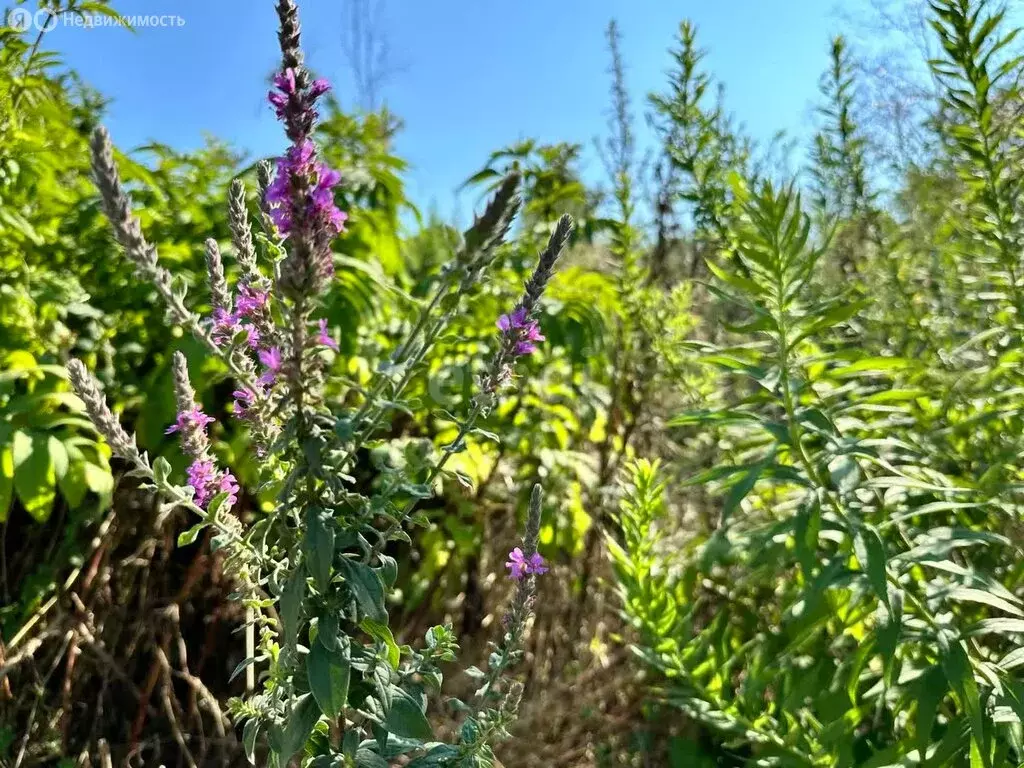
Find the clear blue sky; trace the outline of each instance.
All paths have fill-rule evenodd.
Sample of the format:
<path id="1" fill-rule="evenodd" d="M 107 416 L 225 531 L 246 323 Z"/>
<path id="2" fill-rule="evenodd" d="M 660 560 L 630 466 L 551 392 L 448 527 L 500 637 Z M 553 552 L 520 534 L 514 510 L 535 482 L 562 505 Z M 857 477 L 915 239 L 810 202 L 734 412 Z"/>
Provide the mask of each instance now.
<path id="1" fill-rule="evenodd" d="M 404 66 L 385 89 L 386 102 L 406 123 L 397 148 L 413 165 L 408 186 L 415 203 L 465 215 L 473 200 L 456 205 L 454 189 L 495 149 L 521 137 L 584 142 L 588 147 L 587 175 L 597 178 L 602 166 L 590 148 L 593 137 L 603 131 L 609 96 L 604 29 L 613 16 L 620 22 L 628 79 L 640 128 L 644 94 L 662 86 L 678 21 L 688 16 L 698 24 L 701 44 L 709 50 L 707 65 L 726 86 L 728 106 L 756 139 L 766 140 L 781 128 L 800 138 L 808 135 L 810 112 L 830 37 L 843 26 L 831 0 L 520 0 L 511 3 L 488 0 L 389 0 L 387 26 L 395 58 Z M 56 50 L 95 87 L 113 99 L 107 123 L 117 143 L 127 149 L 154 139 L 182 149 L 197 146 L 207 131 L 256 154 L 276 154 L 285 141 L 265 101 L 265 77 L 278 61 L 272 0 L 122 0 L 114 5 L 123 13 L 175 13 L 186 21 L 182 27 L 140 29 L 135 35 L 117 28 L 57 28 L 47 34 L 46 45 Z M 340 46 L 343 18 L 341 0 L 305 0 L 301 5 L 305 47 L 313 68 L 331 78 L 344 104 L 352 90 Z M 863 0 L 846 0 L 843 8 L 862 7 Z"/>

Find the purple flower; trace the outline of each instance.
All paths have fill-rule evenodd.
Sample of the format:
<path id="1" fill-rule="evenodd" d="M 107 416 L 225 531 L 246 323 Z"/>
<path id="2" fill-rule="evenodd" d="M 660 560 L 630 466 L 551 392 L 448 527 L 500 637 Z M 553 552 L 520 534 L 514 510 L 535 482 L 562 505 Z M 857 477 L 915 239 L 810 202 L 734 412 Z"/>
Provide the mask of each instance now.
<path id="1" fill-rule="evenodd" d="M 515 580 L 521 580 L 528 572 L 529 565 L 525 559 L 520 547 L 515 547 L 509 554 L 509 559 L 504 566 L 510 570 L 510 577 Z"/>
<path id="2" fill-rule="evenodd" d="M 504 566 L 510 570 L 510 577 L 514 580 L 520 580 L 526 575 L 533 574 L 540 575 L 548 572 L 544 559 L 539 553 L 534 553 L 527 559 L 520 548 L 516 547 L 509 554 L 509 559 Z"/>
<path id="3" fill-rule="evenodd" d="M 233 392 L 233 412 L 237 418 L 245 418 L 248 412 L 248 409 L 252 407 L 255 396 L 253 392 L 247 389 L 238 389 Z"/>
<path id="4" fill-rule="evenodd" d="M 341 181 L 341 174 L 336 170 L 331 169 L 323 164 L 318 164 L 317 169 L 318 178 L 317 184 L 312 194 L 312 199 L 314 204 L 325 206 L 333 203 L 333 188 Z"/>
<path id="5" fill-rule="evenodd" d="M 164 434 L 171 434 L 177 432 L 187 433 L 195 430 L 205 431 L 207 425 L 213 422 L 213 418 L 208 416 L 196 405 L 190 410 L 177 414 L 176 423 L 166 430 Z"/>
<path id="6" fill-rule="evenodd" d="M 280 119 L 284 117 L 288 101 L 288 96 L 282 93 L 277 93 L 272 91 L 268 93 L 268 100 L 275 109 L 276 116 Z"/>
<path id="7" fill-rule="evenodd" d="M 281 354 L 279 348 L 275 347 L 259 352 L 259 359 L 262 364 L 272 371 L 279 371 L 281 364 Z"/>
<path id="8" fill-rule="evenodd" d="M 317 342 L 332 349 L 337 352 L 339 349 L 339 345 L 329 334 L 327 328 L 327 321 L 324 317 L 319 320 L 319 332 L 317 338 Z"/>
<path id="9" fill-rule="evenodd" d="M 296 82 L 294 70 L 290 68 L 281 73 L 275 75 L 273 79 L 273 84 L 280 92 L 272 91 L 268 93 L 268 100 L 274 108 L 278 119 L 285 119 L 290 97 L 294 95 L 296 91 Z"/>
<path id="10" fill-rule="evenodd" d="M 288 165 L 286 159 L 279 159 L 277 162 L 277 169 L 274 178 L 268 186 L 265 193 L 265 201 L 271 208 L 273 213 L 273 205 L 287 205 L 290 195 L 290 190 L 289 186 L 291 173 Z"/>
<path id="11" fill-rule="evenodd" d="M 304 203 L 299 209 L 309 229 L 314 232 L 326 228 L 336 234 L 342 232 L 348 216 L 335 205 L 333 189 L 341 181 L 341 174 L 321 163 L 315 163 L 315 146 L 308 139 L 290 149 L 285 157 L 278 160 L 275 178 L 267 188 L 265 198 L 271 218 L 281 234 L 285 236 L 291 233 L 294 224 L 295 208 L 293 201 L 294 193 L 303 194 L 302 190 L 309 190 Z"/>
<path id="12" fill-rule="evenodd" d="M 261 333 L 253 324 L 247 323 L 241 326 L 247 332 L 247 344 L 251 349 L 258 350 L 261 339 Z"/>
<path id="13" fill-rule="evenodd" d="M 224 502 L 227 506 L 222 509 L 227 509 L 234 506 L 237 501 L 237 495 L 239 491 L 239 486 L 235 477 L 230 471 L 226 471 L 221 474 L 218 488 L 218 492 L 226 492 L 228 495 Z"/>
<path id="14" fill-rule="evenodd" d="M 313 170 L 309 165 L 316 155 L 316 146 L 311 140 L 305 139 L 300 143 L 289 148 L 286 154 L 286 160 L 289 167 L 296 173 Z"/>
<path id="15" fill-rule="evenodd" d="M 311 85 L 309 91 L 310 98 L 315 99 L 328 92 L 331 88 L 329 81 L 325 78 L 317 78 Z"/>
<path id="16" fill-rule="evenodd" d="M 307 213 L 314 226 L 326 227 L 336 234 L 342 232 L 348 217 L 346 213 L 337 208 L 334 199 L 333 189 L 341 180 L 341 173 L 322 164 L 317 165 L 317 183 L 311 195 Z"/>
<path id="17" fill-rule="evenodd" d="M 529 572 L 535 574 L 540 575 L 548 572 L 544 559 L 540 554 L 535 552 L 529 559 L 527 566 Z"/>
<path id="18" fill-rule="evenodd" d="M 335 236 L 344 230 L 347 215 L 336 206 L 333 190 L 342 178 L 340 174 L 317 161 L 315 145 L 310 141 L 317 119 L 316 101 L 331 88 L 325 79 L 317 79 L 310 83 L 305 71 L 287 69 L 274 77 L 275 90 L 269 94 L 269 99 L 285 129 L 292 146 L 277 162 L 275 177 L 267 187 L 264 198 L 265 210 L 279 235 L 298 243 L 283 262 L 280 283 L 287 296 L 302 291 L 321 291 L 334 273 L 331 243 Z"/>
<path id="19" fill-rule="evenodd" d="M 212 460 L 197 459 L 187 469 L 188 483 L 194 490 L 194 500 L 197 505 L 203 508 L 213 495 L 212 491 L 217 481 L 217 472 Z"/>
<path id="20" fill-rule="evenodd" d="M 515 310 L 510 314 L 504 314 L 500 316 L 497 322 L 497 326 L 502 332 L 506 333 L 514 329 L 523 328 L 527 321 L 527 314 L 525 308 L 520 308 Z"/>
<path id="21" fill-rule="evenodd" d="M 545 340 L 536 321 L 529 318 L 525 308 L 520 307 L 509 314 L 504 314 L 500 316 L 496 324 L 500 331 L 506 336 L 514 340 L 514 350 L 517 355 L 527 355 L 537 350 L 535 342 Z"/>
<path id="22" fill-rule="evenodd" d="M 204 459 L 197 459 L 187 469 L 188 483 L 194 490 L 194 495 L 193 499 L 197 506 L 205 509 L 210 500 L 219 493 L 224 492 L 229 493 L 225 501 L 228 509 L 236 503 L 239 487 L 235 478 L 230 471 L 218 472 L 212 460 Z"/>
<path id="23" fill-rule="evenodd" d="M 273 79 L 274 86 L 280 90 L 285 94 L 290 95 L 295 93 L 296 89 L 296 79 L 294 70 L 291 68 L 287 68 L 283 72 L 276 74 Z"/>
<path id="24" fill-rule="evenodd" d="M 335 207 L 331 207 L 327 212 L 327 222 L 332 230 L 337 233 L 341 233 L 345 228 L 345 224 L 348 219 L 348 214 Z"/>
<path id="25" fill-rule="evenodd" d="M 265 385 L 269 385 L 273 383 L 281 368 L 282 362 L 280 348 L 274 347 L 269 349 L 259 351 L 258 356 L 261 363 L 268 369 L 260 376 L 259 381 Z"/>
<path id="26" fill-rule="evenodd" d="M 215 342 L 221 345 L 228 344 L 239 330 L 238 317 L 225 309 L 218 307 L 213 311 L 213 319 L 212 334 Z"/>
<path id="27" fill-rule="evenodd" d="M 238 297 L 236 301 L 236 313 L 239 318 L 246 316 L 253 317 L 267 306 L 269 301 L 269 294 L 264 291 L 255 290 L 251 285 L 244 285 L 240 288 Z"/>

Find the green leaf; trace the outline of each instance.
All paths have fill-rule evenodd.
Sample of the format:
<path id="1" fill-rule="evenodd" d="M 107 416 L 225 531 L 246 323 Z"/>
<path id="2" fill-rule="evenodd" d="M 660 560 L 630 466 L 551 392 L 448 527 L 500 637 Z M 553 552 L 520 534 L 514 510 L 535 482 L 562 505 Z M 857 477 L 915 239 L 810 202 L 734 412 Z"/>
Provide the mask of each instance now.
<path id="1" fill-rule="evenodd" d="M 857 702 L 857 693 L 860 683 L 861 674 L 871 657 L 876 645 L 874 637 L 868 636 L 860 645 L 851 665 L 849 673 L 849 678 L 847 682 L 847 693 L 851 706 L 856 706 Z"/>
<path id="2" fill-rule="evenodd" d="M 360 743 L 360 732 L 356 729 L 347 729 L 342 744 L 342 753 L 347 757 L 354 758 Z"/>
<path id="3" fill-rule="evenodd" d="M 44 435 L 29 437 L 26 433 L 19 431 L 14 434 L 13 448 L 14 468 L 14 487 L 20 500 L 28 513 L 38 522 L 44 522 L 49 517 L 56 494 L 56 475 L 53 460 L 50 453 L 49 439 Z"/>
<path id="4" fill-rule="evenodd" d="M 55 476 L 58 481 L 63 478 L 67 471 L 69 462 L 68 453 L 63 443 L 54 436 L 49 436 L 47 445 L 50 457 L 53 465 Z"/>
<path id="5" fill-rule="evenodd" d="M 376 698 L 380 705 L 384 717 L 392 706 L 393 688 L 391 684 L 392 669 L 389 664 L 375 663 L 370 673 L 370 680 L 374 688 L 376 694 Z M 382 749 L 386 744 L 386 739 L 381 745 Z M 386 730 L 382 729 L 384 734 L 388 734 Z"/>
<path id="6" fill-rule="evenodd" d="M 753 465 L 730 487 L 723 500 L 722 517 L 723 524 L 727 521 L 741 502 L 753 489 L 765 468 L 770 463 L 772 456 L 763 461 Z"/>
<path id="7" fill-rule="evenodd" d="M 922 561 L 945 560 L 951 551 L 964 547 L 981 546 L 992 544 L 1009 545 L 1010 541 L 1005 536 L 993 532 L 961 528 L 935 527 L 918 538 L 914 547 L 895 556 L 893 560 L 902 563 L 916 563 Z"/>
<path id="8" fill-rule="evenodd" d="M 247 721 L 243 729 L 242 741 L 246 756 L 250 764 L 255 765 L 255 748 L 260 724 L 259 720 L 254 718 Z"/>
<path id="9" fill-rule="evenodd" d="M 400 737 L 418 739 L 426 741 L 432 739 L 434 733 L 419 701 L 407 692 L 396 687 L 393 691 L 392 705 L 385 722 L 385 726 L 389 732 Z"/>
<path id="10" fill-rule="evenodd" d="M 297 639 L 301 613 L 302 603 L 306 590 L 306 575 L 304 566 L 299 564 L 290 575 L 285 585 L 280 598 L 280 612 L 283 632 L 286 643 L 293 646 Z"/>
<path id="11" fill-rule="evenodd" d="M 503 177 L 499 171 L 489 167 L 485 167 L 471 176 L 460 186 L 460 190 L 473 185 L 479 184 L 490 179 Z"/>
<path id="12" fill-rule="evenodd" d="M 727 410 L 711 410 L 706 409 L 700 410 L 683 412 L 673 417 L 668 421 L 666 426 L 672 427 L 705 424 L 724 424 L 756 422 L 761 420 L 756 414 L 739 411 Z"/>
<path id="13" fill-rule="evenodd" d="M 328 512 L 317 507 L 312 506 L 307 509 L 306 522 L 306 531 L 304 541 L 304 553 L 307 566 L 320 592 L 325 593 L 330 585 L 332 564 L 334 555 L 335 543 L 335 534 L 333 520 Z"/>
<path id="14" fill-rule="evenodd" d="M 246 658 L 239 662 L 234 669 L 229 677 L 229 683 L 231 682 L 246 669 L 264 658 L 263 656 L 255 656 Z"/>
<path id="15" fill-rule="evenodd" d="M 91 463 L 86 463 L 85 468 L 85 477 L 87 486 L 93 492 L 103 497 L 109 498 L 113 490 L 113 477 L 108 467 L 98 465 Z"/>
<path id="16" fill-rule="evenodd" d="M 831 374 L 837 378 L 861 376 L 869 376 L 896 370 L 904 370 L 913 366 L 912 361 L 897 357 L 865 357 L 847 366 L 834 369 Z"/>
<path id="17" fill-rule="evenodd" d="M 57 483 L 70 508 L 74 509 L 80 506 L 88 491 L 85 473 L 86 462 L 79 454 L 79 458 L 70 460 L 67 470 Z M 2 488 L 0 488 L 0 506 L 2 506 Z M 69 451 L 69 459 L 74 453 Z M 0 520 L 2 520 L 2 510 L 0 510 Z M 2 476 L 0 476 L 0 485 L 2 485 Z"/>
<path id="18" fill-rule="evenodd" d="M 379 576 L 373 569 L 366 565 L 350 558 L 343 558 L 341 561 L 345 576 L 356 602 L 364 616 L 375 622 L 384 623 L 388 622 L 388 615 L 384 605 L 384 586 Z"/>
<path id="19" fill-rule="evenodd" d="M 280 754 L 286 764 L 294 754 L 304 747 L 309 736 L 320 717 L 320 707 L 311 693 L 305 693 L 297 699 L 292 709 L 287 715 L 281 741 Z"/>
<path id="20" fill-rule="evenodd" d="M 992 618 L 980 621 L 968 631 L 968 635 L 990 634 L 988 633 L 1009 634 L 1024 633 L 1024 619 L 1000 618 Z"/>
<path id="21" fill-rule="evenodd" d="M 369 618 L 364 618 L 360 623 L 360 628 L 379 641 L 383 642 L 387 649 L 387 655 L 388 661 L 391 667 L 397 670 L 399 666 L 400 656 L 400 649 L 396 642 L 390 629 L 387 625 L 373 620 Z"/>
<path id="22" fill-rule="evenodd" d="M 998 662 L 998 666 L 1005 671 L 1009 671 L 1024 664 L 1024 647 L 1018 647 L 1007 654 Z"/>
<path id="23" fill-rule="evenodd" d="M 985 748 L 986 740 L 983 711 L 981 705 L 978 687 L 969 658 L 960 640 L 951 636 L 946 632 L 940 632 L 939 641 L 942 668 L 948 681 L 957 695 L 961 705 L 968 714 L 972 737 L 972 744 L 976 744 L 985 768 L 989 767 L 988 752 Z"/>
<path id="24" fill-rule="evenodd" d="M 332 719 L 336 718 L 346 709 L 350 677 L 351 667 L 347 649 L 336 651 L 329 651 L 319 640 L 314 642 L 306 659 L 307 673 L 311 690 L 323 714 Z"/>
<path id="25" fill-rule="evenodd" d="M 922 758 L 921 763 L 925 764 L 924 757 L 927 753 L 927 748 L 931 741 L 931 732 L 941 703 L 947 692 L 947 683 L 941 667 L 932 667 L 923 674 L 915 687 L 916 703 L 915 724 L 918 750 Z"/>
<path id="26" fill-rule="evenodd" d="M 889 605 L 888 601 L 887 562 L 884 545 L 879 534 L 873 526 L 864 526 L 857 531 L 854 538 L 854 546 L 856 555 L 861 568 L 867 575 L 872 588 L 879 599 L 888 609 Z"/>
<path id="27" fill-rule="evenodd" d="M 716 277 L 724 283 L 738 290 L 743 294 L 747 294 L 753 296 L 759 296 L 763 294 L 763 289 L 754 281 L 731 272 L 727 272 L 724 268 L 715 263 L 711 259 L 707 259 L 706 263 L 710 272 Z"/>
<path id="28" fill-rule="evenodd" d="M 382 581 L 388 589 L 392 588 L 397 581 L 398 573 L 398 565 L 396 559 L 387 555 L 382 554 L 378 556 L 381 565 L 379 571 Z"/>
<path id="29" fill-rule="evenodd" d="M 180 533 L 177 540 L 177 547 L 183 547 L 188 546 L 194 543 L 198 538 L 200 534 L 209 524 L 205 521 L 201 521 L 188 529 Z"/>
<path id="30" fill-rule="evenodd" d="M 339 616 L 336 610 L 328 606 L 318 615 L 318 629 L 317 636 L 318 642 L 322 643 L 327 650 L 332 651 L 337 651 L 341 649 L 339 631 Z"/>
<path id="31" fill-rule="evenodd" d="M 852 493 L 860 485 L 861 473 L 857 461 L 849 455 L 841 455 L 832 460 L 828 465 L 831 483 L 841 494 L 846 495 Z"/>
<path id="32" fill-rule="evenodd" d="M 357 750 L 355 757 L 355 764 L 356 768 L 389 768 L 389 762 L 377 753 L 367 748 L 361 748 Z"/>
<path id="33" fill-rule="evenodd" d="M 209 502 L 206 508 L 207 515 L 209 520 L 212 521 L 216 520 L 216 519 L 221 507 L 225 504 L 229 496 L 229 492 L 223 491 L 216 494 Z"/>
<path id="34" fill-rule="evenodd" d="M 793 341 L 794 345 L 802 339 L 846 321 L 853 317 L 871 304 L 871 300 L 861 300 L 851 302 L 834 307 L 824 314 L 814 319 L 812 323 Z"/>
<path id="35" fill-rule="evenodd" d="M 449 765 L 453 759 L 459 756 L 460 752 L 458 748 L 452 745 L 446 744 L 437 744 L 426 753 L 416 758 L 409 763 L 405 768 L 438 768 L 441 766 Z"/>
<path id="36" fill-rule="evenodd" d="M 153 463 L 153 468 L 154 478 L 157 485 L 162 485 L 168 482 L 172 469 L 168 461 L 163 457 L 158 457 Z"/>
<path id="37" fill-rule="evenodd" d="M 13 493 L 13 487 L 14 467 L 12 446 L 9 444 L 0 446 L 0 523 L 6 522 L 8 516 Z"/>
<path id="38" fill-rule="evenodd" d="M 1006 600 L 985 590 L 963 587 L 956 587 L 950 591 L 948 596 L 954 600 L 985 604 L 1019 617 L 1024 617 L 1024 611 Z"/>

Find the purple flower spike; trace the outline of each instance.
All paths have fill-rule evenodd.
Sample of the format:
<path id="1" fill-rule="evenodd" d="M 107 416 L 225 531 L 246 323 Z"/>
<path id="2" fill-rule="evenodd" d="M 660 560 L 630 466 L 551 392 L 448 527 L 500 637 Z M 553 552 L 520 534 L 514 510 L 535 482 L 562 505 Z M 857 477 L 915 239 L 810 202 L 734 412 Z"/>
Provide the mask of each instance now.
<path id="1" fill-rule="evenodd" d="M 311 140 L 318 115 L 316 107 L 318 99 L 331 89 L 326 79 L 319 78 L 310 82 L 308 71 L 289 68 L 274 77 L 275 90 L 267 96 L 277 116 L 284 124 L 291 146 L 283 157 L 278 160 L 274 179 L 266 187 L 264 199 L 265 209 L 280 237 L 297 242 L 282 265 L 280 284 L 288 296 L 294 297 L 311 291 L 315 293 L 323 291 L 334 272 L 331 244 L 336 235 L 343 232 L 348 216 L 336 206 L 333 190 L 341 180 L 341 174 L 318 161 L 315 146 Z M 285 63 L 294 66 L 297 58 L 286 54 Z"/>

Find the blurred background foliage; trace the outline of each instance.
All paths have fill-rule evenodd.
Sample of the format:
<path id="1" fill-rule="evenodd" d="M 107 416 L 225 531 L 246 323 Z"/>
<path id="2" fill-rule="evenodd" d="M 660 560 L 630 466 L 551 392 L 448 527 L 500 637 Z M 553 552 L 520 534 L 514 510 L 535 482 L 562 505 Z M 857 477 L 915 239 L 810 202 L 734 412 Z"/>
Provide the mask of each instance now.
<path id="1" fill-rule="evenodd" d="M 978 0 L 933 0 L 924 10 L 936 52 L 925 97 L 917 86 L 905 122 L 886 120 L 880 95 L 906 92 L 864 66 L 847 38 L 828 42 L 832 65 L 822 74 L 816 136 L 795 179 L 735 124 L 690 22 L 680 24 L 665 87 L 641 103 L 658 145 L 641 157 L 614 22 L 608 32 L 611 73 L 609 124 L 599 147 L 608 182 L 584 182 L 579 144 L 525 140 L 494 151 L 464 183 L 482 198 L 511 169 L 523 175 L 524 204 L 516 246 L 505 246 L 446 338 L 432 350 L 361 469 L 360 482 L 375 483 L 381 468 L 450 442 L 494 342 L 494 320 L 513 303 L 554 218 L 567 211 L 581 224 L 539 318 L 548 341 L 527 361 L 515 391 L 485 420 L 453 463 L 461 479 L 422 506 L 431 523 L 404 552 L 399 614 L 406 642 L 439 621 L 452 621 L 464 647 L 483 656 L 505 594 L 501 568 L 525 503 L 515 492 L 542 480 L 548 493 L 541 549 L 553 566 L 533 630 L 527 699 L 509 765 L 830 766 L 995 766 L 1024 764 L 1022 485 L 1021 313 L 1024 309 L 1024 70 L 1016 31 L 996 5 Z M 164 683 L 154 655 L 161 648 L 215 699 L 238 694 L 239 617 L 207 541 L 176 550 L 182 518 L 162 519 L 119 473 L 64 381 L 63 364 L 73 354 L 99 373 L 111 402 L 147 451 L 182 466 L 176 445 L 163 434 L 175 412 L 167 366 L 175 349 L 187 354 L 206 412 L 216 417 L 216 450 L 246 486 L 254 456 L 229 414 L 232 383 L 164 314 L 112 244 L 90 178 L 86 138 L 103 117 L 104 101 L 32 37 L 0 30 L 0 765 L 92 765 L 102 740 L 120 757 L 182 765 L 170 724 L 189 722 L 207 751 L 216 741 L 194 687 Z M 325 312 L 340 346 L 332 398 L 350 406 L 430 295 L 462 237 L 456 227 L 410 202 L 393 139 L 404 126 L 385 107 L 350 111 L 329 100 L 317 136 L 329 163 L 345 172 L 338 203 L 352 218 L 335 245 L 337 275 Z M 203 303 L 203 240 L 212 236 L 230 248 L 225 189 L 235 177 L 253 181 L 256 161 L 214 138 L 194 153 L 151 144 L 118 158 L 150 242 Z M 54 12 L 113 13 L 104 3 L 64 2 Z M 230 732 L 219 746 L 222 764 L 233 764 Z M 243 514 L 260 515 L 261 499 L 244 496 Z"/>

